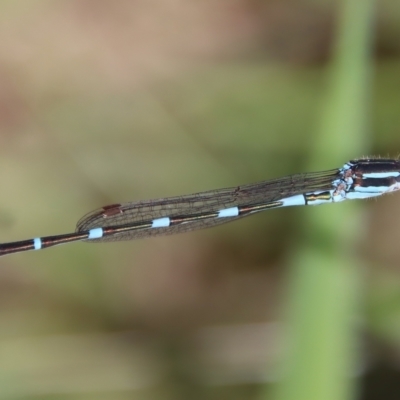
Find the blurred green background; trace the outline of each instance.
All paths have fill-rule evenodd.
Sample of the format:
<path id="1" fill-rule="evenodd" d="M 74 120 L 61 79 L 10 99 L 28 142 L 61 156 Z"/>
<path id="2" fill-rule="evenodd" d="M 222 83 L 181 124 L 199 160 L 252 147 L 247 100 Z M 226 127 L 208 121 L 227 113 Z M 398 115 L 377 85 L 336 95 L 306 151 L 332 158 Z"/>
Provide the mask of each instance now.
<path id="1" fill-rule="evenodd" d="M 0 1 L 0 242 L 72 232 L 78 219 L 92 209 L 118 202 L 164 197 L 235 185 L 296 173 L 339 167 L 350 158 L 372 155 L 398 157 L 400 146 L 400 8 L 395 0 L 379 1 L 374 11 L 369 33 L 373 39 L 369 79 L 364 79 L 364 128 L 324 135 L 329 117 L 330 94 L 336 86 L 331 60 L 340 30 L 340 3 L 332 1 L 160 1 L 146 2 L 114 1 Z M 338 303 L 352 292 L 355 298 L 347 303 L 351 322 L 336 323 L 352 332 L 343 338 L 354 359 L 343 363 L 344 374 L 352 379 L 353 397 L 361 400 L 400 398 L 400 263 L 398 194 L 371 201 L 275 210 L 209 230 L 132 242 L 94 244 L 78 243 L 37 252 L 17 254 L 0 258 L 0 399 L 252 399 L 293 398 L 285 386 L 285 355 L 306 368 L 307 354 L 290 353 L 289 335 L 300 330 L 294 316 L 307 322 L 316 315 L 312 305 L 299 315 L 295 306 L 305 298 L 301 262 L 314 250 L 321 261 L 311 268 L 317 293 L 310 302 L 320 306 L 321 316 L 335 325 L 335 315 L 317 295 L 328 291 L 317 271 L 344 267 L 339 255 L 355 268 L 348 276 L 343 275 L 348 292 L 336 291 Z M 307 240 L 315 220 L 324 218 L 349 242 L 349 248 L 327 248 L 330 242 Z M 346 111 L 358 112 L 359 100 Z"/>

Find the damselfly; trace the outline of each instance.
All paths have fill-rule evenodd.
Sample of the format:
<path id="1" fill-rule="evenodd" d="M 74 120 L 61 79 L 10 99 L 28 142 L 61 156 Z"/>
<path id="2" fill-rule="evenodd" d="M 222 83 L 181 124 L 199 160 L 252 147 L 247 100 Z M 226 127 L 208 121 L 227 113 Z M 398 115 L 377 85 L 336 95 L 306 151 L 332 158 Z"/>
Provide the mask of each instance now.
<path id="1" fill-rule="evenodd" d="M 352 160 L 340 168 L 321 172 L 298 174 L 257 183 L 175 197 L 108 205 L 89 213 L 78 222 L 75 233 L 50 236 L 9 243 L 0 244 L 0 255 L 31 250 L 37 250 L 75 241 L 83 241 L 98 242 L 127 240 L 171 234 L 209 227 L 228 222 L 269 209 L 290 206 L 318 205 L 328 203 L 334 203 L 350 199 L 363 199 L 377 196 L 400 189 L 400 160 L 368 158 Z"/>

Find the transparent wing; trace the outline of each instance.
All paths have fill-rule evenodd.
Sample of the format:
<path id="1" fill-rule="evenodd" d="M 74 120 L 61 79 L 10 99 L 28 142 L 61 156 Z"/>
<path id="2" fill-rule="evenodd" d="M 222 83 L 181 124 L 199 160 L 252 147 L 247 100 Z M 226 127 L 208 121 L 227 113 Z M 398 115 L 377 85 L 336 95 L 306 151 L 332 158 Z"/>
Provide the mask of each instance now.
<path id="1" fill-rule="evenodd" d="M 336 169 L 323 172 L 293 175 L 282 178 L 234 187 L 203 192 L 187 195 L 143 201 L 124 203 L 104 207 L 93 211 L 83 217 L 77 224 L 76 232 L 81 232 L 100 227 L 117 227 L 135 225 L 135 229 L 109 236 L 89 241 L 94 242 L 128 240 L 152 236 L 171 234 L 209 227 L 235 220 L 244 216 L 238 216 L 222 218 L 201 217 L 231 207 L 266 205 L 271 204 L 284 198 L 299 194 L 333 189 L 333 181 L 339 177 L 339 171 Z M 160 228 L 154 228 L 148 227 L 152 220 L 164 217 L 174 218 L 174 217 L 194 217 L 189 221 L 181 224 Z"/>

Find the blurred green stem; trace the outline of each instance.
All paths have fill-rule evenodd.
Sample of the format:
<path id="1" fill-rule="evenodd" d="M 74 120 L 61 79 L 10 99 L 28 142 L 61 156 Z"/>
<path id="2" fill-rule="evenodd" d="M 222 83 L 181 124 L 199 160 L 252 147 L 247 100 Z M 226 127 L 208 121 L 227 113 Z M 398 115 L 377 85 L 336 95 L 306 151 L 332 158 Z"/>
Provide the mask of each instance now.
<path id="1" fill-rule="evenodd" d="M 360 204 L 353 204 L 345 204 L 325 206 L 306 211 L 309 218 L 305 221 L 303 241 L 291 258 L 291 272 L 288 310 L 289 314 L 287 327 L 289 346 L 281 382 L 277 389 L 276 398 L 280 400 L 337 400 L 354 398 L 355 387 L 351 375 L 355 367 L 354 320 L 361 279 L 360 269 L 353 250 L 357 239 L 362 236 L 364 219 Z M 369 92 L 371 39 L 374 5 L 372 0 L 349 0 L 341 2 L 337 39 L 330 71 L 330 85 L 321 121 L 319 135 L 310 140 L 311 152 L 309 170 L 338 167 L 349 159 L 361 156 L 368 150 L 370 140 L 368 133 L 368 98 Z"/>

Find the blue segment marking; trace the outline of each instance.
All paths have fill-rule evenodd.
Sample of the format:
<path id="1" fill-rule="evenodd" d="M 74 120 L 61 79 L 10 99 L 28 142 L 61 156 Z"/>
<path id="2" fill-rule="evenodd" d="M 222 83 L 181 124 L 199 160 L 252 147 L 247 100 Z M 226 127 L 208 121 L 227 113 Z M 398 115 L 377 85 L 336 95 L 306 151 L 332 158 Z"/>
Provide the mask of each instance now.
<path id="1" fill-rule="evenodd" d="M 282 207 L 289 206 L 306 205 L 306 202 L 303 194 L 299 194 L 301 195 L 296 195 L 281 199 L 280 202 L 282 202 Z"/>
<path id="2" fill-rule="evenodd" d="M 36 250 L 40 250 L 42 247 L 42 243 L 41 238 L 35 238 L 33 239 L 34 249 Z"/>
<path id="3" fill-rule="evenodd" d="M 154 219 L 152 222 L 152 226 L 150 227 L 155 228 L 166 227 L 170 226 L 170 219 L 169 217 L 163 217 L 165 218 Z"/>
<path id="4" fill-rule="evenodd" d="M 94 228 L 90 230 L 89 231 L 88 239 L 94 239 L 101 238 L 103 235 L 103 229 L 101 228 Z"/>
<path id="5" fill-rule="evenodd" d="M 232 208 L 223 209 L 218 212 L 218 218 L 231 217 L 237 216 L 239 215 L 239 211 L 238 207 L 230 207 Z"/>

